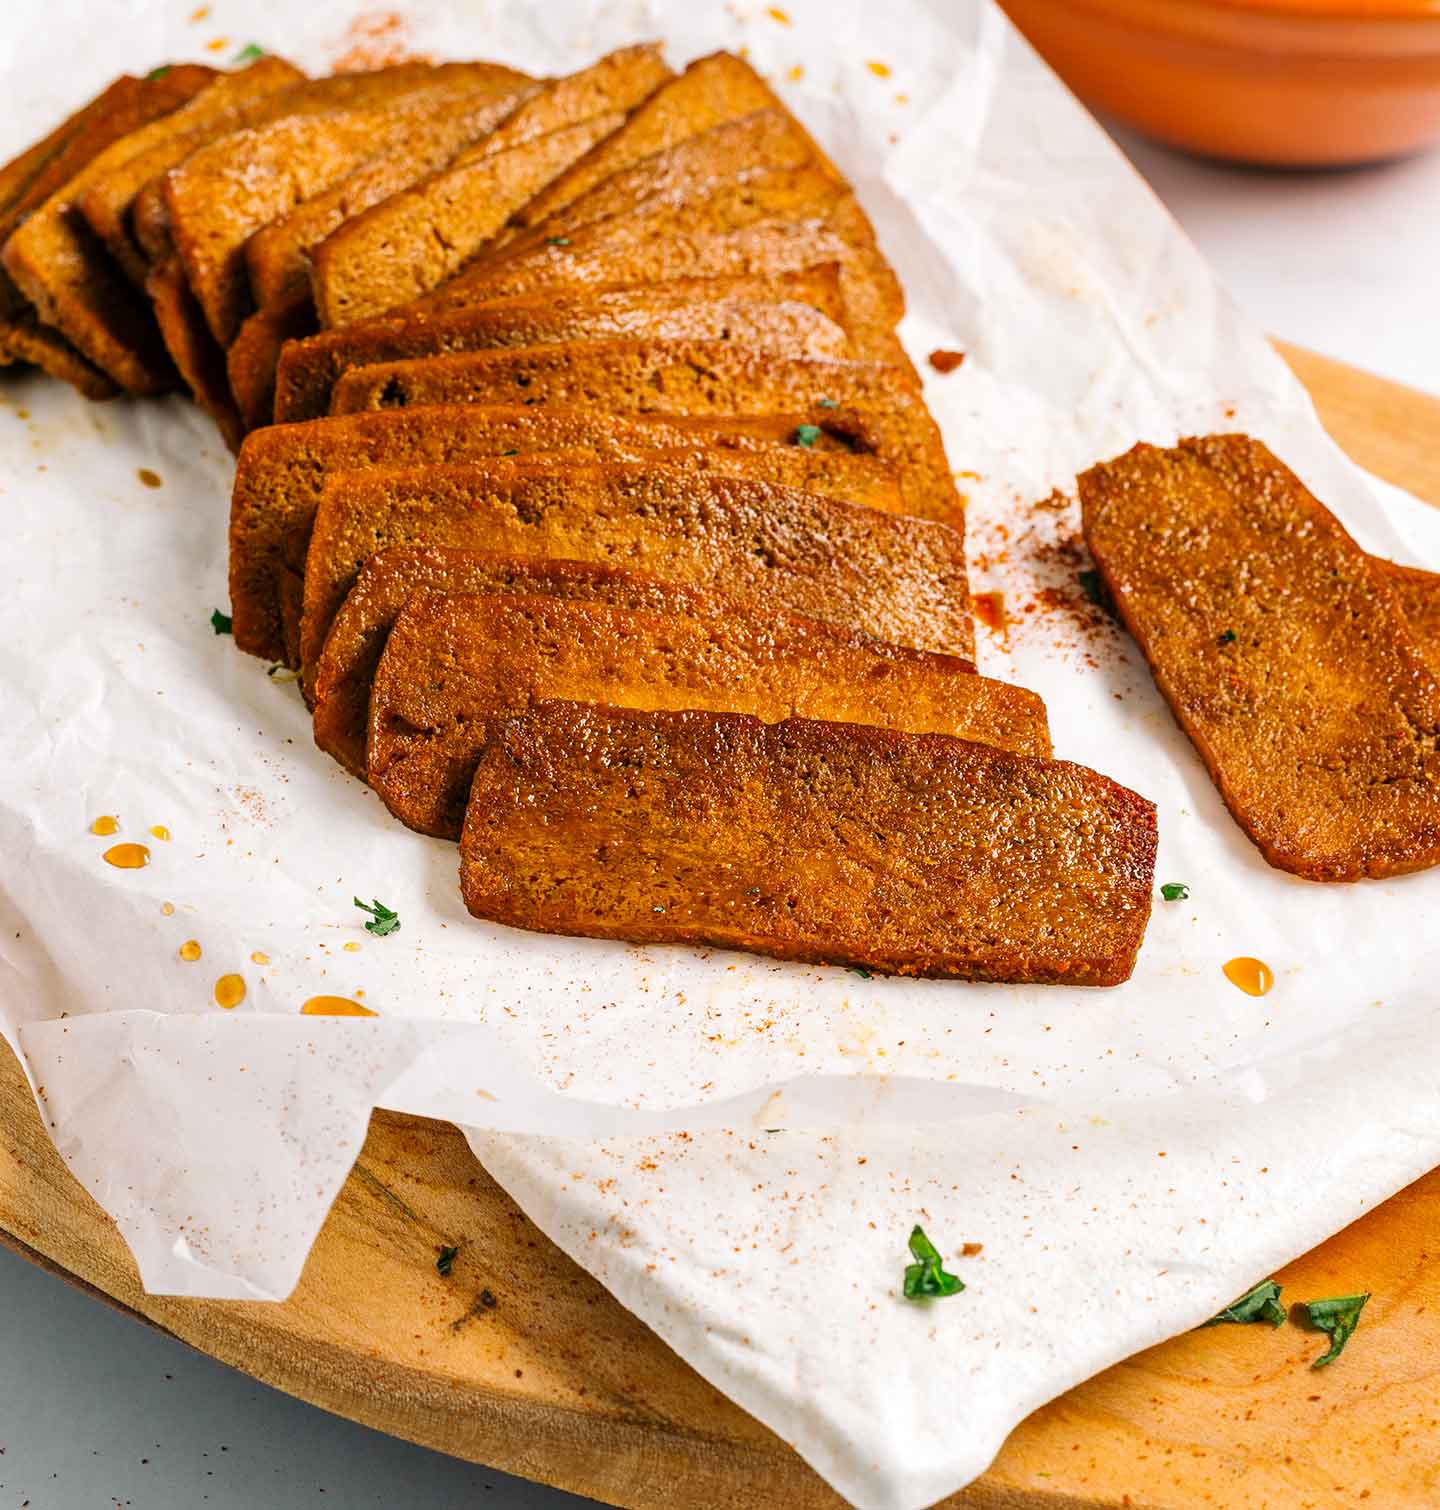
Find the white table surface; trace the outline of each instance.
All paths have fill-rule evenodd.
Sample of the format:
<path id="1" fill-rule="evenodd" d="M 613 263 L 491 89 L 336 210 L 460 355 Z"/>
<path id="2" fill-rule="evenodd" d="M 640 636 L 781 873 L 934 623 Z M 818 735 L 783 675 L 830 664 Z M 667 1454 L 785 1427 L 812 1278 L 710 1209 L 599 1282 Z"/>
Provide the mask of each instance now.
<path id="1" fill-rule="evenodd" d="M 427 1510 L 477 1505 L 503 1510 L 554 1510 L 591 1503 L 464 1464 L 361 1428 L 285 1397 L 121 1316 L 7 1253 L 0 1252 L 0 1510 L 110 1510 L 118 1505 L 167 1510 L 380 1506 Z M 1440 155 L 1345 173 L 1292 175 L 1236 169 L 1180 157 L 1118 132 L 1135 161 L 1255 319 L 1274 334 L 1440 395 Z"/>

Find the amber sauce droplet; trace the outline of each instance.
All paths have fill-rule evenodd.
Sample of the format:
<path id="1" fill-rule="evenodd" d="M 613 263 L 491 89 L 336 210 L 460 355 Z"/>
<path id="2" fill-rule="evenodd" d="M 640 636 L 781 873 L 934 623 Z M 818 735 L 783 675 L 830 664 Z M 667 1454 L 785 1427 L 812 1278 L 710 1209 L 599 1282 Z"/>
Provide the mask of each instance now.
<path id="1" fill-rule="evenodd" d="M 178 951 L 179 958 L 189 963 L 199 959 L 202 953 L 202 948 L 197 940 L 191 939 L 184 942 L 180 947 Z"/>
<path id="2" fill-rule="evenodd" d="M 168 917 L 173 915 L 175 911 L 175 907 L 173 903 L 166 901 L 161 904 L 160 910 L 163 915 Z"/>
<path id="3" fill-rule="evenodd" d="M 167 826 L 161 825 L 155 825 L 149 828 L 150 835 L 160 841 L 168 842 L 171 838 L 171 834 Z"/>
<path id="4" fill-rule="evenodd" d="M 361 1016 L 372 1017 L 379 1015 L 350 998 L 328 995 L 320 995 L 308 999 L 301 1008 L 302 1014 L 307 1015 Z"/>
<path id="5" fill-rule="evenodd" d="M 107 836 L 115 834 L 119 829 L 119 821 L 115 816 L 103 815 L 96 818 L 90 826 L 90 833 L 99 836 Z"/>
<path id="6" fill-rule="evenodd" d="M 131 842 L 125 842 L 113 846 L 106 850 L 101 858 L 114 867 L 125 869 L 141 868 L 149 864 L 150 852 L 147 846 Z"/>
<path id="7" fill-rule="evenodd" d="M 1246 956 L 1231 958 L 1223 967 L 1223 974 L 1238 988 L 1248 994 L 1257 997 L 1265 995 L 1274 985 L 1273 973 L 1269 966 L 1259 959 Z"/>
<path id="8" fill-rule="evenodd" d="M 252 952 L 250 957 L 252 962 L 258 965 L 266 965 L 270 963 L 269 955 L 259 950 Z"/>
<path id="9" fill-rule="evenodd" d="M 226 1009 L 231 1009 L 237 1006 L 244 1000 L 246 993 L 246 985 L 242 976 L 231 973 L 220 976 L 214 987 L 214 999 L 219 1006 Z"/>
<path id="10" fill-rule="evenodd" d="M 1005 609 L 1004 594 L 999 592 L 980 592 L 972 595 L 972 606 L 975 617 L 1000 636 L 1007 636 L 1009 619 Z"/>
<path id="11" fill-rule="evenodd" d="M 344 952 L 360 952 L 362 945 L 355 941 L 348 941 L 343 946 Z"/>
<path id="12" fill-rule="evenodd" d="M 148 488 L 157 489 L 163 485 L 163 480 L 158 473 L 148 468 L 140 468 L 137 472 L 137 476 L 140 482 Z"/>

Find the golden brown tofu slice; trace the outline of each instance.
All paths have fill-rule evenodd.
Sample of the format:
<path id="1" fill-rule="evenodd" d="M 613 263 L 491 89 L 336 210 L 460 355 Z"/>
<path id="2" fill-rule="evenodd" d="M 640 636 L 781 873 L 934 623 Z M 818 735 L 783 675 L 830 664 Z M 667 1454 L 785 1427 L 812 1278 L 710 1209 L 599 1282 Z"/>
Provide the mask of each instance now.
<path id="1" fill-rule="evenodd" d="M 503 151 L 477 154 L 397 194 L 341 225 L 312 248 L 311 289 L 321 327 L 337 327 L 380 316 L 419 297 L 454 275 L 504 227 L 511 215 L 543 185 L 596 141 L 613 131 L 624 117 L 616 112 L 595 116 L 519 143 Z"/>
<path id="2" fill-rule="evenodd" d="M 1147 800 L 1085 767 L 1021 755 L 950 737 L 796 718 L 770 724 L 746 715 L 706 711 L 649 712 L 548 701 L 508 721 L 486 750 L 472 788 L 461 844 L 461 884 L 466 907 L 478 918 L 539 931 L 653 943 L 705 945 L 890 973 L 1001 982 L 1113 986 L 1130 977 L 1149 916 L 1156 841 L 1155 809 Z"/>
<path id="3" fill-rule="evenodd" d="M 598 145 L 534 198 L 517 218 L 522 225 L 534 226 L 558 213 L 609 178 L 677 144 L 723 123 L 768 110 L 784 113 L 784 106 L 747 63 L 733 55 L 721 52 L 693 61 L 680 76 L 658 87 L 613 136 Z M 823 156 L 812 142 L 810 155 L 823 162 Z"/>
<path id="4" fill-rule="evenodd" d="M 899 644 L 957 655 L 973 665 L 973 638 L 962 537 L 945 525 L 851 505 L 777 484 L 661 466 L 600 464 L 551 468 L 498 462 L 343 474 L 327 484 L 320 501 L 306 561 L 301 632 L 301 663 L 305 689 L 312 700 L 316 663 L 336 614 L 367 558 L 388 545 L 427 544 L 615 564 L 730 596 L 749 607 L 778 606 Z"/>
<path id="5" fill-rule="evenodd" d="M 905 311 L 897 278 L 875 245 L 874 232 L 854 196 L 820 166 L 765 171 L 741 183 L 715 183 L 692 198 L 673 201 L 661 195 L 640 204 L 633 211 L 578 227 L 571 234 L 518 239 L 492 258 L 483 258 L 424 300 L 427 308 L 575 286 L 655 281 L 684 276 L 706 277 L 788 271 L 830 260 L 837 262 L 857 354 L 880 360 L 905 361 L 893 330 Z"/>
<path id="6" fill-rule="evenodd" d="M 375 71 L 369 103 L 317 114 L 285 116 L 223 138 L 199 150 L 164 176 L 162 183 L 170 236 L 214 338 L 227 347 L 251 305 L 243 248 L 252 233 L 340 181 L 372 155 L 400 143 L 494 74 L 497 64 L 402 65 Z"/>
<path id="7" fill-rule="evenodd" d="M 1262 443 L 1241 434 L 1187 439 L 1167 451 L 1144 444 L 1080 477 L 1084 531 L 1105 585 L 1150 664 L 1158 686 L 1201 756 L 1233 816 L 1271 865 L 1313 880 L 1349 880 L 1414 871 L 1440 862 L 1440 684 L 1425 663 L 1394 594 L 1338 521 Z"/>
<path id="8" fill-rule="evenodd" d="M 165 119 L 214 79 L 214 70 L 198 65 L 175 65 L 114 95 L 107 113 L 90 121 L 59 154 L 72 175 L 22 215 L 0 252 L 6 274 L 35 311 L 38 321 L 56 330 L 91 364 L 125 390 L 142 395 L 163 392 L 174 383 L 174 373 L 145 302 L 117 269 L 74 211 L 89 185 L 125 163 L 166 131 Z"/>
<path id="9" fill-rule="evenodd" d="M 151 181 L 211 138 L 244 124 L 257 103 L 287 90 L 306 79 L 302 71 L 280 57 L 266 55 L 237 72 L 218 74 L 195 96 L 165 118 L 164 130 L 153 133 L 150 145 L 89 183 L 74 207 L 137 288 L 143 288 L 150 265 L 132 235 L 130 216 L 137 194 Z"/>
<path id="10" fill-rule="evenodd" d="M 335 381 L 351 367 L 492 348 L 641 335 L 662 339 L 720 339 L 738 341 L 784 355 L 839 359 L 850 355 L 838 282 L 832 267 L 825 272 L 754 278 L 678 279 L 656 284 L 567 290 L 551 294 L 501 299 L 440 314 L 402 315 L 322 332 L 290 346 L 282 355 L 276 377 L 277 400 L 287 422 L 326 415 Z"/>
<path id="11" fill-rule="evenodd" d="M 393 816 L 422 833 L 458 840 L 469 789 L 484 749 L 503 719 L 539 700 L 556 699 L 652 710 L 704 709 L 752 714 L 770 723 L 793 716 L 959 736 L 1032 755 L 1051 754 L 1043 703 L 1024 689 L 976 675 L 965 660 L 886 644 L 773 607 L 759 614 L 716 595 L 677 587 L 666 605 L 524 596 L 420 594 L 409 602 L 394 625 L 376 669 L 370 703 L 367 778 Z"/>
<path id="12" fill-rule="evenodd" d="M 302 202 L 294 210 L 256 231 L 245 245 L 244 256 L 255 308 L 274 312 L 300 297 L 310 299 L 310 252 L 324 237 L 358 215 L 445 166 L 456 154 L 493 132 L 538 87 L 530 80 L 498 68 L 494 77 L 481 80 L 474 89 L 426 116 L 409 136 L 378 151 L 331 188 Z"/>
<path id="13" fill-rule="evenodd" d="M 749 350 L 725 342 L 613 340 L 472 353 L 369 366 L 345 373 L 332 390 L 332 413 L 439 404 L 561 404 L 573 408 L 593 407 L 621 414 L 709 415 L 814 412 L 816 425 L 834 406 L 863 415 L 865 429 L 855 445 L 895 465 L 912 512 L 963 529 L 963 512 L 937 425 L 925 406 L 918 381 L 910 369 L 877 362 L 806 362 Z"/>
<path id="14" fill-rule="evenodd" d="M 456 406 L 383 411 L 270 428 L 250 435 L 241 450 L 233 488 L 230 521 L 229 576 L 235 642 L 244 651 L 298 668 L 301 597 L 306 555 L 319 496 L 330 475 L 369 467 L 468 462 L 530 453 L 579 453 L 597 460 L 639 461 L 660 451 L 711 449 L 753 459 L 755 476 L 783 480 L 793 478 L 797 450 L 810 458 L 802 487 L 868 506 L 883 507 L 898 476 L 882 456 L 852 453 L 866 430 L 862 419 L 838 408 L 765 416 L 725 415 L 696 419 L 617 414 L 555 406 Z M 796 436 L 804 424 L 809 446 L 797 446 Z"/>

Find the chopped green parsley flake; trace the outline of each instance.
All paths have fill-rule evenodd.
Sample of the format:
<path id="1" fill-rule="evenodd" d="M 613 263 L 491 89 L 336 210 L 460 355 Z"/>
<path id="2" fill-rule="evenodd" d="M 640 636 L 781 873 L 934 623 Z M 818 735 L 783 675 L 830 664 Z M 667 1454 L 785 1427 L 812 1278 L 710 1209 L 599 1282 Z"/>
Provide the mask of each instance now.
<path id="1" fill-rule="evenodd" d="M 231 634 L 233 630 L 233 622 L 231 617 L 217 609 L 212 612 L 210 622 L 215 635 L 222 635 Z"/>
<path id="2" fill-rule="evenodd" d="M 1218 643 L 1223 645 L 1235 642 L 1237 638 L 1236 632 L 1232 629 L 1228 629 L 1218 636 Z"/>
<path id="3" fill-rule="evenodd" d="M 570 245 L 570 238 L 563 236 L 550 236 L 545 238 L 545 244 L 552 246 L 566 246 Z"/>
<path id="4" fill-rule="evenodd" d="M 796 427 L 792 437 L 794 443 L 804 448 L 813 448 L 822 435 L 822 431 L 819 426 L 806 423 Z"/>
<path id="5" fill-rule="evenodd" d="M 1165 883 L 1160 887 L 1162 898 L 1168 902 L 1179 901 L 1188 899 L 1190 894 L 1188 886 L 1184 883 Z"/>
<path id="6" fill-rule="evenodd" d="M 872 972 L 862 967 L 854 966 L 845 967 L 847 972 L 866 980 L 874 979 Z"/>
<path id="7" fill-rule="evenodd" d="M 1099 605 L 1103 605 L 1103 593 L 1101 581 L 1098 571 L 1092 569 L 1079 572 L 1079 583 L 1086 598 L 1092 603 Z"/>
<path id="8" fill-rule="evenodd" d="M 172 65 L 168 64 L 164 64 L 156 67 L 145 75 L 145 81 L 155 81 L 163 77 L 171 71 Z"/>
<path id="9" fill-rule="evenodd" d="M 1303 1302 L 1310 1324 L 1330 1335 L 1331 1341 L 1329 1349 L 1311 1365 L 1312 1369 L 1324 1367 L 1339 1357 L 1357 1326 L 1361 1311 L 1370 1297 L 1368 1293 Z"/>
<path id="10" fill-rule="evenodd" d="M 1286 1319 L 1286 1312 L 1279 1300 L 1281 1288 L 1272 1278 L 1258 1284 L 1202 1325 L 1207 1327 L 1226 1323 L 1244 1324 L 1266 1322 L 1275 1327 L 1283 1325 Z"/>
<path id="11" fill-rule="evenodd" d="M 248 44 L 236 54 L 233 60 L 233 65 L 242 65 L 251 63 L 266 55 L 264 49 L 252 42 Z"/>
<path id="12" fill-rule="evenodd" d="M 841 406 L 835 401 L 827 397 L 821 397 L 816 401 L 819 407 L 832 410 L 838 409 Z"/>
<path id="13" fill-rule="evenodd" d="M 353 900 L 356 907 L 372 915 L 372 920 L 365 923 L 365 930 L 378 937 L 386 937 L 399 931 L 401 926 L 397 913 L 375 898 L 372 905 L 367 905 L 356 896 Z"/>
<path id="14" fill-rule="evenodd" d="M 915 1261 L 904 1269 L 903 1293 L 906 1299 L 915 1300 L 953 1295 L 965 1289 L 963 1281 L 943 1268 L 941 1256 L 918 1224 L 913 1228 L 908 1244 L 910 1252 Z"/>
<path id="15" fill-rule="evenodd" d="M 460 1250 L 457 1246 L 445 1245 L 440 1248 L 436 1264 L 437 1271 L 443 1277 L 448 1277 L 452 1270 L 454 1262 Z"/>

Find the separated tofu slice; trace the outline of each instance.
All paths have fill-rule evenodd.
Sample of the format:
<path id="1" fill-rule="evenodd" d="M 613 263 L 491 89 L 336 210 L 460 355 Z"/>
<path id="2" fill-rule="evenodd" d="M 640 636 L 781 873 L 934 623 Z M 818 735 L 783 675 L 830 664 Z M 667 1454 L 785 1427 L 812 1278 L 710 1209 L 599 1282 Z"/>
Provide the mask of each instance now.
<path id="1" fill-rule="evenodd" d="M 771 723 L 794 716 L 955 735 L 1038 756 L 1051 754 L 1043 702 L 1025 689 L 978 676 L 965 660 L 877 642 L 851 631 L 769 606 L 763 614 L 711 594 L 677 586 L 669 604 L 531 596 L 423 593 L 411 599 L 394 624 L 375 672 L 370 704 L 367 779 L 393 816 L 422 833 L 458 840 L 469 790 L 482 754 L 505 717 L 551 698 L 650 710 L 704 709 L 752 714 Z"/>
<path id="2" fill-rule="evenodd" d="M 748 609 L 784 608 L 894 643 L 956 655 L 973 665 L 973 636 L 962 538 L 949 526 L 840 502 L 777 484 L 660 466 L 604 464 L 548 468 L 499 462 L 343 474 L 331 480 L 322 494 L 306 559 L 301 634 L 302 679 L 312 701 L 317 661 L 336 614 L 368 557 L 390 545 L 423 544 L 615 564 L 732 596 Z"/>
<path id="3" fill-rule="evenodd" d="M 436 314 L 401 315 L 321 332 L 291 345 L 280 357 L 276 381 L 279 407 L 288 422 L 327 414 L 334 382 L 349 368 L 505 346 L 546 344 L 558 341 L 644 335 L 659 338 L 729 339 L 794 356 L 844 358 L 850 354 L 837 273 L 835 266 L 773 277 L 670 280 L 660 283 L 560 291 L 536 296 L 523 295 Z"/>
<path id="4" fill-rule="evenodd" d="M 704 711 L 650 712 L 549 701 L 507 721 L 485 752 L 473 784 L 461 842 L 461 886 L 466 906 L 477 918 L 545 932 L 742 949 L 775 957 L 899 974 L 1002 982 L 1113 986 L 1130 977 L 1149 915 L 1156 842 L 1155 810 L 1143 797 L 1082 766 L 1023 755 L 951 737 L 797 718 L 771 724 L 743 714 Z"/>
<path id="5" fill-rule="evenodd" d="M 1271 865 L 1315 881 L 1338 881 L 1393 875 L 1433 866 L 1440 858 L 1440 687 L 1407 623 L 1398 596 L 1337 520 L 1262 443 L 1241 434 L 1187 439 L 1167 451 L 1143 444 L 1079 478 L 1084 534 L 1115 606 L 1149 662 L 1158 686 L 1200 754 L 1233 817 Z"/>
<path id="6" fill-rule="evenodd" d="M 387 408 L 459 403 L 591 406 L 621 414 L 643 413 L 702 416 L 801 412 L 820 426 L 833 405 L 863 417 L 863 432 L 853 437 L 856 447 L 895 465 L 911 512 L 963 528 L 963 512 L 938 428 L 924 404 L 918 381 L 910 370 L 876 362 L 806 362 L 751 351 L 723 342 L 678 342 L 614 340 L 473 353 L 370 366 L 348 372 L 334 386 L 331 411 L 342 414 Z"/>
<path id="7" fill-rule="evenodd" d="M 862 419 L 838 408 L 765 416 L 720 415 L 697 419 L 617 414 L 552 406 L 454 406 L 380 412 L 271 428 L 249 435 L 240 453 L 232 495 L 229 546 L 230 593 L 235 641 L 242 650 L 298 669 L 304 566 L 317 505 L 326 480 L 340 472 L 431 463 L 462 463 L 537 453 L 579 453 L 595 460 L 638 461 L 663 451 L 700 452 L 697 468 L 736 470 L 749 464 L 752 476 L 794 483 L 806 489 L 873 508 L 892 504 L 898 484 L 895 470 L 881 457 L 853 452 L 866 430 Z"/>

